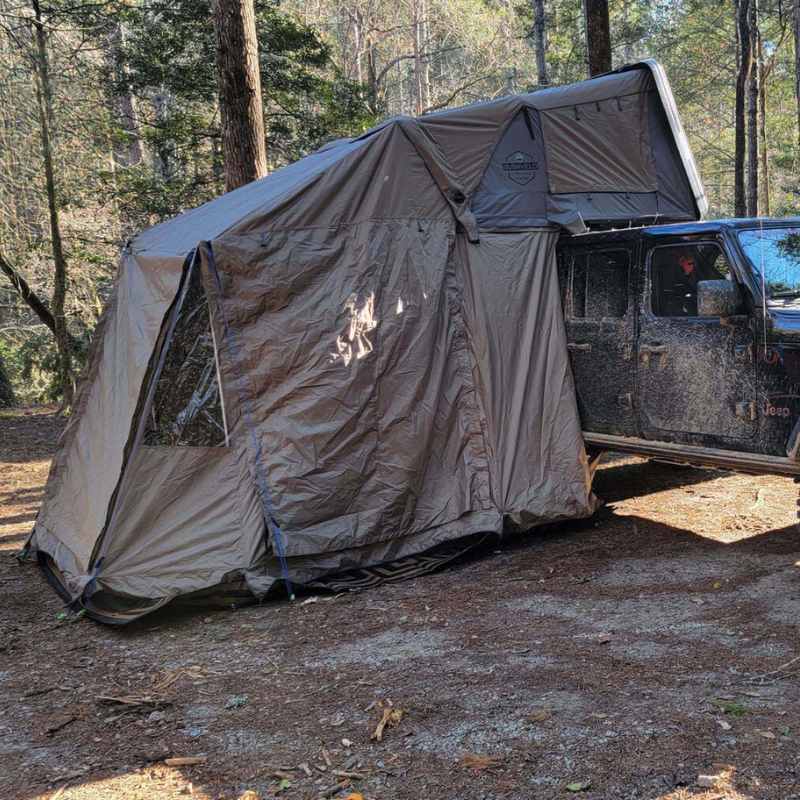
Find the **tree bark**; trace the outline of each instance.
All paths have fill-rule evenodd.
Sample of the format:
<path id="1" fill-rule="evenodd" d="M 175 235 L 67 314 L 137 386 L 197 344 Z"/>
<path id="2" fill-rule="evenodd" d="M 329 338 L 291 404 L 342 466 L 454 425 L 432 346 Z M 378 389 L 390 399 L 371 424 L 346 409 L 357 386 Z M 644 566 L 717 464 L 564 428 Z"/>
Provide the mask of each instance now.
<path id="1" fill-rule="evenodd" d="M 796 162 L 800 165 L 800 0 L 794 0 L 793 18 L 794 38 L 795 68 L 795 95 L 797 115 L 797 131 L 798 149 Z"/>
<path id="2" fill-rule="evenodd" d="M 544 4 L 544 0 L 533 0 L 534 14 L 534 19 L 533 34 L 535 50 L 537 70 L 537 82 L 540 87 L 549 85 L 549 78 L 547 70 L 546 53 L 546 21 Z"/>
<path id="3" fill-rule="evenodd" d="M 383 101 L 383 97 L 379 83 L 376 61 L 376 48 L 371 33 L 367 38 L 366 48 L 367 60 L 367 105 L 372 114 L 378 114 L 382 109 Z"/>
<path id="4" fill-rule="evenodd" d="M 766 108 L 767 100 L 766 87 L 768 77 L 771 71 L 766 67 L 763 56 L 763 47 L 762 38 L 759 32 L 758 41 L 757 58 L 759 65 L 758 123 L 759 133 L 759 159 L 760 163 L 759 172 L 759 215 L 769 216 L 771 212 L 769 177 L 769 166 L 766 121 Z"/>
<path id="5" fill-rule="evenodd" d="M 420 0 L 413 0 L 412 4 L 413 50 L 413 54 L 414 102 L 414 109 L 417 116 L 421 115 L 425 107 L 424 98 L 423 73 L 423 57 L 422 24 L 420 12 Z"/>
<path id="6" fill-rule="evenodd" d="M 2 356 L 0 356 L 0 407 L 10 407 L 15 405 L 16 401 L 12 385 L 3 361 Z"/>
<path id="7" fill-rule="evenodd" d="M 750 43 L 751 65 L 748 87 L 747 135 L 748 147 L 746 204 L 748 216 L 753 217 L 758 216 L 759 210 L 759 86 L 760 79 L 758 55 L 758 0 L 750 0 L 749 6 L 748 23 Z"/>
<path id="8" fill-rule="evenodd" d="M 589 77 L 611 71 L 612 67 L 612 60 L 608 0 L 584 0 L 588 66 Z"/>
<path id="9" fill-rule="evenodd" d="M 2 252 L 0 252 L 0 270 L 7 278 L 22 299 L 31 309 L 39 319 L 55 336 L 56 332 L 56 323 L 52 314 L 47 306 L 30 287 L 27 282 L 17 270 L 7 261 Z"/>
<path id="10" fill-rule="evenodd" d="M 264 176 L 267 172 L 266 145 L 258 50 L 253 0 L 213 0 L 213 11 L 217 48 L 217 68 L 226 182 L 226 192 Z"/>
<path id="11" fill-rule="evenodd" d="M 126 79 L 126 73 L 122 61 L 121 53 L 125 38 L 125 31 L 122 23 L 116 23 L 109 34 L 106 57 L 109 71 L 113 77 L 114 87 L 110 93 L 110 108 L 115 120 L 125 133 L 126 138 L 122 140 L 118 139 L 114 140 L 114 164 L 123 168 L 138 165 L 143 159 L 143 150 L 134 98 Z"/>
<path id="12" fill-rule="evenodd" d="M 426 109 L 432 107 L 431 59 L 426 56 L 423 63 L 423 74 L 424 104 Z M 422 4 L 422 46 L 427 50 L 431 41 L 429 23 L 429 10 L 427 0 L 421 0 Z"/>
<path id="13" fill-rule="evenodd" d="M 34 14 L 36 91 L 40 130 L 42 153 L 45 175 L 54 270 L 54 287 L 51 306 L 51 311 L 54 321 L 54 335 L 58 353 L 59 375 L 65 407 L 71 406 L 74 394 L 74 382 L 72 370 L 72 355 L 70 338 L 66 322 L 65 305 L 67 292 L 68 266 L 62 243 L 53 158 L 52 131 L 54 116 L 52 88 L 47 47 L 47 37 L 41 11 L 39 0 L 31 0 L 31 6 Z"/>
<path id="14" fill-rule="evenodd" d="M 750 48 L 751 39 L 749 29 L 749 10 L 750 0 L 736 0 L 736 20 L 738 63 L 735 106 L 735 142 L 734 165 L 734 212 L 737 217 L 744 217 L 747 213 L 747 207 L 745 185 L 746 151 L 746 108 L 747 92 L 752 64 L 752 54 Z"/>

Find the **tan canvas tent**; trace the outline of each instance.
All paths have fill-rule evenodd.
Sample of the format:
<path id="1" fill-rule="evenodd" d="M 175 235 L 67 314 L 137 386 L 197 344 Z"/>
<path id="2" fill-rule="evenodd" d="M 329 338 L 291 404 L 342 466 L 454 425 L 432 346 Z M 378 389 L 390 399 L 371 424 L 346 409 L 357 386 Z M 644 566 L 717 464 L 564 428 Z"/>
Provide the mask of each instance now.
<path id="1" fill-rule="evenodd" d="M 61 592 L 100 619 L 125 622 L 180 596 L 239 589 L 259 598 L 282 581 L 302 584 L 350 567 L 388 562 L 480 531 L 501 532 L 505 520 L 523 526 L 590 515 L 594 507 L 568 359 L 555 264 L 555 246 L 560 229 L 697 219 L 706 203 L 663 72 L 652 61 L 581 83 L 415 118 L 394 118 L 355 139 L 339 141 L 284 169 L 141 234 L 124 251 L 114 294 L 95 337 L 87 375 L 49 478 L 43 504 L 29 545 Z"/>

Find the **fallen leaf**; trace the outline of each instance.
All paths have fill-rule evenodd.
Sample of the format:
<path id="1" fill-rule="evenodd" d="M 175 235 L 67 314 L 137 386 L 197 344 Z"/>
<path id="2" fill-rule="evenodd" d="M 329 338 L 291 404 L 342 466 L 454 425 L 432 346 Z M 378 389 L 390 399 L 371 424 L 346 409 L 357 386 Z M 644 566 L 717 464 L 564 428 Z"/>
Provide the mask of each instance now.
<path id="1" fill-rule="evenodd" d="M 360 793 L 351 793 L 344 799 L 347 800 L 364 800 L 364 796 Z"/>
<path id="2" fill-rule="evenodd" d="M 488 756 L 473 754 L 466 754 L 458 761 L 463 768 L 472 770 L 477 773 L 495 769 L 502 765 L 503 759 L 499 756 Z"/>
<path id="3" fill-rule="evenodd" d="M 552 717 L 552 712 L 548 709 L 538 709 L 526 716 L 526 721 L 533 723 L 537 723 L 546 721 Z"/>
<path id="4" fill-rule="evenodd" d="M 402 710 L 389 705 L 383 709 L 382 716 L 375 729 L 370 740 L 381 742 L 386 728 L 396 726 L 401 720 L 404 714 Z"/>
<path id="5" fill-rule="evenodd" d="M 193 757 L 176 757 L 166 758 L 164 761 L 165 765 L 175 767 L 200 765 L 207 761 L 207 756 L 195 756 Z"/>
<path id="6" fill-rule="evenodd" d="M 585 791 L 589 789 L 591 785 L 591 781 L 588 780 L 584 781 L 578 781 L 570 783 L 566 786 L 567 791 L 575 793 Z"/>
<path id="7" fill-rule="evenodd" d="M 777 737 L 776 736 L 773 732 L 769 731 L 758 731 L 759 735 L 767 739 L 774 739 Z"/>
<path id="8" fill-rule="evenodd" d="M 292 786 L 292 782 L 288 779 L 285 778 L 280 780 L 277 791 L 284 791 Z"/>
<path id="9" fill-rule="evenodd" d="M 723 730 L 727 731 L 731 730 L 732 726 L 731 724 L 724 720 L 718 718 L 717 723 L 722 729 Z"/>
<path id="10" fill-rule="evenodd" d="M 246 790 L 237 800 L 261 800 L 261 796 L 256 791 L 252 790 Z"/>

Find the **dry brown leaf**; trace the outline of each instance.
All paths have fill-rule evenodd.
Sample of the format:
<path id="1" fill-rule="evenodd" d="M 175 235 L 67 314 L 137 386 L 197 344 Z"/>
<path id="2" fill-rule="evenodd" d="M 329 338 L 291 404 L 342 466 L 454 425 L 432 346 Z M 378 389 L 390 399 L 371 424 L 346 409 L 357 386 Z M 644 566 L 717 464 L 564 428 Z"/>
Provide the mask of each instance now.
<path id="1" fill-rule="evenodd" d="M 534 723 L 544 722 L 552 717 L 552 712 L 548 709 L 537 709 L 526 716 L 526 721 Z"/>
<path id="2" fill-rule="evenodd" d="M 168 766 L 176 767 L 187 766 L 192 766 L 202 764 L 206 762 L 207 758 L 206 756 L 198 756 L 190 757 L 177 757 L 165 758 L 164 763 Z"/>
<path id="3" fill-rule="evenodd" d="M 371 740 L 381 742 L 386 728 L 396 726 L 401 720 L 404 714 L 403 710 L 387 705 L 383 710 L 381 718 L 371 736 Z"/>
<path id="4" fill-rule="evenodd" d="M 489 771 L 498 768 L 503 763 L 503 758 L 499 756 L 486 756 L 474 754 L 466 754 L 458 761 L 462 767 L 478 773 L 484 771 Z"/>

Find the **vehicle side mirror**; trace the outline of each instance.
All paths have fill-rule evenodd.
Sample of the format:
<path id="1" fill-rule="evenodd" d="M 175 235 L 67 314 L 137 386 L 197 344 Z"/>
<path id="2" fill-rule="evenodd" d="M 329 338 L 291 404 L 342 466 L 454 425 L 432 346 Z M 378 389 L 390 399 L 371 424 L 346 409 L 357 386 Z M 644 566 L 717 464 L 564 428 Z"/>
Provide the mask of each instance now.
<path id="1" fill-rule="evenodd" d="M 705 280 L 697 282 L 697 297 L 698 315 L 706 317 L 718 317 L 723 318 L 733 316 L 739 312 L 741 305 L 741 294 L 737 284 L 728 280 Z"/>

